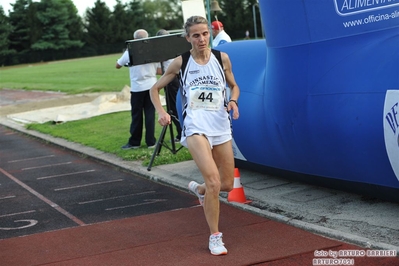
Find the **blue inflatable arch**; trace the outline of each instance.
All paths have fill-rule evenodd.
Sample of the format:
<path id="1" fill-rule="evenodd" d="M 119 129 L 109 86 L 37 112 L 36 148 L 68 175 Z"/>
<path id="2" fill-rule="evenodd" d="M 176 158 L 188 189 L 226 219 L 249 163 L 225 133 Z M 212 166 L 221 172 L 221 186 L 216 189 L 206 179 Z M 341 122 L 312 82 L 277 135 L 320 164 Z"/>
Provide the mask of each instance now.
<path id="1" fill-rule="evenodd" d="M 228 53 L 233 65 L 233 71 L 241 90 L 240 105 L 240 119 L 233 121 L 235 158 L 238 167 L 248 167 L 268 173 L 281 175 L 300 180 L 399 201 L 399 1 L 297 0 L 280 0 L 276 1 L 260 0 L 259 4 L 266 40 L 236 41 L 216 47 Z"/>

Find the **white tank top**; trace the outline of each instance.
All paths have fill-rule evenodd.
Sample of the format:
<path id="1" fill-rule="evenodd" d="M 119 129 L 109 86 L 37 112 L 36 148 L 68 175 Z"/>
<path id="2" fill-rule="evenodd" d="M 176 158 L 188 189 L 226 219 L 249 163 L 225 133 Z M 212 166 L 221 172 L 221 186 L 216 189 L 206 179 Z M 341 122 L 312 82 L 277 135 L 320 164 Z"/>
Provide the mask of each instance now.
<path id="1" fill-rule="evenodd" d="M 185 138 L 197 133 L 204 134 L 207 136 L 220 136 L 232 133 L 231 120 L 227 111 L 226 84 L 226 80 L 223 68 L 219 63 L 215 55 L 211 52 L 211 57 L 207 64 L 201 65 L 195 62 L 191 55 L 190 56 L 184 72 L 180 74 L 181 78 L 180 82 L 181 88 L 182 104 L 183 108 L 182 113 L 183 117 L 182 142 L 184 142 Z"/>

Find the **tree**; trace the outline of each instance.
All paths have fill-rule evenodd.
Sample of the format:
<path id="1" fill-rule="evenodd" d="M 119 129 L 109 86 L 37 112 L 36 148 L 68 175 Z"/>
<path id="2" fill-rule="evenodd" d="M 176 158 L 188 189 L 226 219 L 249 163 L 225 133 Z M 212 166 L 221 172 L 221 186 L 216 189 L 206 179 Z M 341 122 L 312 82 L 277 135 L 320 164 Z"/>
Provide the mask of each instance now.
<path id="1" fill-rule="evenodd" d="M 151 35 L 155 35 L 156 32 L 160 29 L 165 29 L 169 30 L 182 29 L 183 22 L 182 17 L 182 13 L 180 3 L 180 1 L 174 0 L 175 1 L 165 0 L 145 0 L 143 3 L 143 11 L 142 16 L 144 17 L 145 27 L 144 27 Z"/>
<path id="2" fill-rule="evenodd" d="M 146 21 L 144 15 L 144 11 L 142 3 L 142 1 L 138 0 L 133 0 L 128 3 L 128 7 L 127 11 L 130 23 L 127 25 L 128 33 L 129 31 L 131 37 L 128 39 L 133 39 L 133 35 L 134 31 L 140 28 L 146 29 Z"/>
<path id="3" fill-rule="evenodd" d="M 9 34 L 10 48 L 18 52 L 25 52 L 29 50 L 31 45 L 30 38 L 31 27 L 36 23 L 32 19 L 28 14 L 31 14 L 30 9 L 33 8 L 31 0 L 16 0 L 15 4 L 11 4 L 12 8 L 9 14 L 9 22 L 14 30 Z"/>
<path id="4" fill-rule="evenodd" d="M 128 4 L 123 4 L 121 0 L 117 0 L 112 12 L 102 0 L 96 0 L 93 8 L 88 8 L 82 20 L 77 11 L 76 7 L 71 0 L 19 0 L 15 0 L 8 18 L 0 10 L 0 61 L 8 53 L 17 52 L 11 58 L 13 64 L 27 62 L 114 53 L 119 52 L 126 47 L 124 41 L 132 39 L 134 31 L 141 28 L 146 29 L 151 37 L 160 29 L 172 30 L 181 29 L 184 22 L 182 18 L 181 0 L 129 0 Z M 242 39 L 246 30 L 254 29 L 252 9 L 257 0 L 219 0 L 219 4 L 223 11 L 218 13 L 218 17 L 223 23 L 227 31 L 233 40 Z M 259 21 L 259 8 L 255 8 L 257 17 Z M 257 32 L 261 33 L 261 26 L 259 22 Z M 211 18 L 214 20 L 214 13 Z"/>
<path id="5" fill-rule="evenodd" d="M 67 8 L 68 18 L 67 28 L 69 32 L 69 39 L 72 40 L 82 40 L 83 38 L 83 32 L 84 28 L 83 25 L 82 18 L 79 16 L 78 11 L 72 0 L 61 0 L 61 3 Z"/>
<path id="6" fill-rule="evenodd" d="M 132 22 L 128 12 L 127 9 L 127 4 L 122 4 L 120 0 L 116 0 L 116 5 L 114 6 L 114 10 L 112 13 L 111 20 L 112 38 L 109 42 L 115 43 L 119 43 L 124 44 L 125 41 L 133 38 L 132 32 L 130 30 Z"/>
<path id="7" fill-rule="evenodd" d="M 38 41 L 32 45 L 32 49 L 37 50 L 64 50 L 83 46 L 82 42 L 78 40 L 71 40 L 70 37 L 69 27 L 71 23 L 76 21 L 71 15 L 68 11 L 68 7 L 67 3 L 74 5 L 66 0 L 61 1 L 55 0 L 41 0 L 38 6 L 37 17 L 40 23 L 42 29 L 42 33 Z"/>
<path id="8" fill-rule="evenodd" d="M 85 27 L 87 32 L 85 39 L 87 44 L 92 47 L 96 48 L 100 48 L 103 44 L 107 44 L 112 43 L 113 35 L 111 24 L 111 12 L 104 2 L 97 0 L 95 3 L 93 8 L 87 10 L 85 16 Z M 101 55 L 106 51 L 99 51 Z"/>
<path id="9" fill-rule="evenodd" d="M 6 61 L 7 56 L 11 55 L 16 53 L 16 51 L 12 49 L 10 49 L 10 45 L 9 36 L 12 30 L 12 28 L 8 21 L 8 19 L 4 13 L 4 9 L 0 6 L 0 65 L 3 65 Z"/>
<path id="10" fill-rule="evenodd" d="M 243 39 L 245 35 L 245 30 L 250 30 L 254 28 L 253 24 L 252 5 L 256 3 L 256 0 L 220 0 L 219 5 L 223 12 L 218 12 L 217 15 L 218 19 L 222 22 L 226 31 L 230 36 L 234 40 Z M 215 20 L 214 15 L 215 14 L 211 14 L 211 21 Z"/>
<path id="11" fill-rule="evenodd" d="M 158 5 L 159 7 L 158 12 L 160 12 L 161 16 L 159 21 L 157 21 L 159 27 L 169 30 L 179 30 L 183 28 L 183 23 L 184 25 L 182 10 L 181 5 L 181 1 L 179 0 L 157 0 L 159 1 Z"/>

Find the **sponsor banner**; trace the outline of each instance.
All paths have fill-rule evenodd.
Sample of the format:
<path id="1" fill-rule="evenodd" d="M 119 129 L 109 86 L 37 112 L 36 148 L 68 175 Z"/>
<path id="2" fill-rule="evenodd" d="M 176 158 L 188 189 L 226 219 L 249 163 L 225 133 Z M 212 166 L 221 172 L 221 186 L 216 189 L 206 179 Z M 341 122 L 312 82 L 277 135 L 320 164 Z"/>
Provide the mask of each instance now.
<path id="1" fill-rule="evenodd" d="M 335 8 L 337 13 L 342 16 L 352 15 L 367 12 L 373 11 L 377 11 L 388 8 L 399 6 L 399 0 L 334 0 Z"/>
<path id="2" fill-rule="evenodd" d="M 384 106 L 384 113 L 383 120 L 384 136 L 385 144 L 390 163 L 395 174 L 399 181 L 399 89 L 397 90 L 387 90 L 386 94 Z"/>
<path id="3" fill-rule="evenodd" d="M 273 1 L 259 0 L 263 24 L 269 47 L 286 47 L 352 36 L 367 33 L 371 33 L 383 30 L 399 27 L 399 0 L 304 0 L 300 1 L 284 0 Z M 285 23 L 286 19 L 290 19 L 290 23 Z"/>

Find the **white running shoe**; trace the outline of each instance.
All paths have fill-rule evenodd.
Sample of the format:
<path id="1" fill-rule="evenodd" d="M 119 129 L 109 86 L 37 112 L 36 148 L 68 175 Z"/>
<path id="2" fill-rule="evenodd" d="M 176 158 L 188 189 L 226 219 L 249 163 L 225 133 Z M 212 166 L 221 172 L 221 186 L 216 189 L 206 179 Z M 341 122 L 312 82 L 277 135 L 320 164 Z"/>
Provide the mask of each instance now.
<path id="1" fill-rule="evenodd" d="M 217 233 L 219 234 L 212 234 L 209 239 L 209 249 L 212 255 L 223 255 L 227 254 L 227 250 L 224 246 L 224 244 L 222 240 L 222 233 Z"/>
<path id="2" fill-rule="evenodd" d="M 199 194 L 198 189 L 199 184 L 197 182 L 193 181 L 191 181 L 188 185 L 188 189 L 192 192 L 198 197 L 200 205 L 203 205 L 204 199 L 204 195 Z"/>

